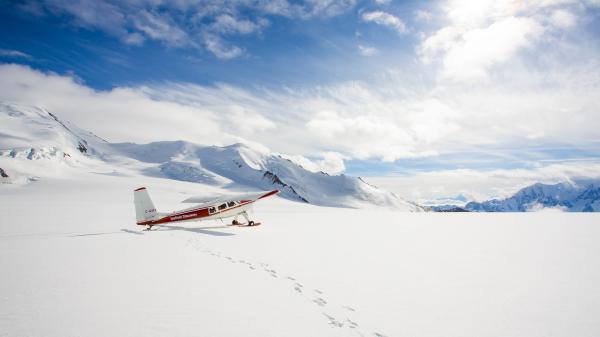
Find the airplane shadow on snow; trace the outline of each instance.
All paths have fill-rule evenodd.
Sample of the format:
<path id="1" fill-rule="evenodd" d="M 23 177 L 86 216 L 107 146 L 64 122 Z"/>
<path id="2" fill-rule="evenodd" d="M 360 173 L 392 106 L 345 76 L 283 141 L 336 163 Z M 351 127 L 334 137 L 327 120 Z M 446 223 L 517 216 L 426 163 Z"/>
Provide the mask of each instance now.
<path id="1" fill-rule="evenodd" d="M 197 227 L 186 227 L 170 225 L 161 225 L 151 231 L 183 231 L 214 236 L 233 236 L 236 234 L 216 231 L 210 230 L 212 229 L 227 228 L 228 226 Z M 144 231 L 139 231 L 127 229 L 121 229 L 120 231 L 108 232 L 88 233 L 69 235 L 71 237 L 79 237 L 94 236 L 116 234 L 130 234 L 141 235 L 148 234 Z"/>
<path id="2" fill-rule="evenodd" d="M 209 230 L 209 229 L 226 228 L 229 226 L 199 227 L 201 228 L 195 227 L 186 227 L 170 225 L 161 225 L 159 231 L 166 230 L 177 230 L 190 232 L 210 235 L 215 236 L 233 236 L 236 234 L 223 232 Z"/>

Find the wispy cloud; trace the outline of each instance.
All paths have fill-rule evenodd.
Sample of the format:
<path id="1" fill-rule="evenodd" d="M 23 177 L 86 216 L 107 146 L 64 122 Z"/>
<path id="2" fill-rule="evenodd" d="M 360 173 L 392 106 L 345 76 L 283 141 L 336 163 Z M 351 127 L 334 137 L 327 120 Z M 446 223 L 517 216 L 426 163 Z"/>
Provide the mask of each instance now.
<path id="1" fill-rule="evenodd" d="M 378 54 L 379 50 L 373 47 L 372 47 L 361 45 L 359 43 L 358 47 L 359 53 L 364 56 L 372 56 Z"/>
<path id="2" fill-rule="evenodd" d="M 71 24 L 81 27 L 99 30 L 116 37 L 126 44 L 141 45 L 147 40 L 156 40 L 170 47 L 205 48 L 219 58 L 226 59 L 234 58 L 243 54 L 243 50 L 228 40 L 228 36 L 256 34 L 269 25 L 269 16 L 281 16 L 299 20 L 304 20 L 316 17 L 329 17 L 339 15 L 353 8 L 356 4 L 356 0 L 296 1 L 281 0 L 275 1 L 239 1 L 235 0 L 213 1 L 175 1 L 171 2 L 155 1 L 106 1 L 84 0 L 77 1 L 57 0 L 47 0 L 37 1 L 31 0 L 17 5 L 16 8 L 37 16 L 50 15 L 67 17 Z"/>
<path id="3" fill-rule="evenodd" d="M 255 22 L 248 20 L 235 18 L 234 16 L 227 14 L 221 14 L 215 18 L 214 22 L 211 27 L 213 31 L 225 34 L 231 33 L 248 34 L 258 31 L 269 24 L 268 20 L 264 18 L 261 18 Z"/>
<path id="4" fill-rule="evenodd" d="M 407 33 L 407 28 L 404 22 L 399 18 L 389 13 L 382 11 L 373 11 L 371 12 L 366 12 L 362 13 L 362 20 L 366 22 L 370 22 L 385 26 L 390 28 L 394 30 L 399 34 L 403 34 Z"/>
<path id="5" fill-rule="evenodd" d="M 15 58 L 28 59 L 32 59 L 31 55 L 28 54 L 20 51 L 7 49 L 0 49 L 0 57 Z"/>
<path id="6" fill-rule="evenodd" d="M 432 18 L 432 14 L 428 11 L 420 9 L 415 11 L 414 15 L 417 20 L 420 21 L 426 22 L 431 20 Z"/>
<path id="7" fill-rule="evenodd" d="M 211 52 L 217 57 L 221 59 L 232 59 L 237 57 L 243 54 L 243 50 L 239 47 L 234 45 L 227 45 L 222 39 L 222 38 L 214 34 L 206 33 L 204 36 L 204 41 L 206 48 Z"/>
<path id="8" fill-rule="evenodd" d="M 160 15 L 143 10 L 134 15 L 132 19 L 133 27 L 148 38 L 159 41 L 164 42 L 166 45 L 178 47 L 190 44 L 193 42 L 186 32 L 175 24 L 168 16 Z M 133 33 L 127 35 L 126 40 L 131 42 Z M 133 41 L 137 42 L 134 37 Z M 138 34 L 139 37 L 142 34 Z"/>

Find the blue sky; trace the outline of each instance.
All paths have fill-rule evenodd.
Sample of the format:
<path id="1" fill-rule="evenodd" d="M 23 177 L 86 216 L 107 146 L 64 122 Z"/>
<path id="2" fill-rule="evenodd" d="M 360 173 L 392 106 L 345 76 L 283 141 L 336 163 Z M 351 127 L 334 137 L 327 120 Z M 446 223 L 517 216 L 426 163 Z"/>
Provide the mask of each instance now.
<path id="1" fill-rule="evenodd" d="M 146 37 L 138 44 L 125 43 L 118 33 L 112 33 L 94 23 L 83 23 L 77 16 L 84 16 L 87 4 L 75 9 L 65 9 L 68 5 L 49 0 L 45 6 L 43 2 L 33 9 L 25 5 L 4 4 L 1 16 L 4 28 L 1 33 L 1 49 L 18 50 L 31 56 L 30 60 L 19 60 L 38 69 L 65 73 L 70 72 L 76 75 L 92 88 L 105 90 L 118 86 L 130 86 L 150 82 L 173 81 L 206 84 L 222 82 L 243 86 L 265 86 L 269 87 L 319 85 L 364 78 L 375 72 L 384 70 L 391 57 L 402 57 L 402 49 L 410 50 L 415 43 L 413 35 L 400 36 L 392 29 L 380 29 L 375 25 L 361 20 L 359 11 L 368 11 L 377 8 L 370 2 L 358 3 L 334 16 L 314 14 L 306 18 L 287 17 L 282 15 L 257 13 L 248 6 L 229 11 L 220 11 L 203 20 L 209 23 L 198 23 L 189 18 L 177 23 L 172 22 L 188 35 L 189 42 L 172 42 L 169 36 L 157 38 Z M 250 33 L 222 33 L 218 40 L 229 49 L 240 48 L 240 54 L 231 58 L 213 53 L 203 44 L 202 31 L 219 16 L 234 12 L 237 20 L 255 22 L 259 16 L 266 23 Z M 167 17 L 174 22 L 182 11 L 169 7 L 168 3 L 153 10 L 155 17 Z M 409 2 L 385 5 L 390 10 L 400 13 L 413 11 L 417 3 Z M 385 52 L 366 59 L 360 54 L 359 43 Z M 114 6 L 124 13 L 145 8 L 151 11 L 154 6 L 119 7 L 116 2 Z M 191 16 L 199 5 L 186 10 L 186 16 Z M 130 28 L 130 32 L 139 33 L 140 29 Z"/>
<path id="2" fill-rule="evenodd" d="M 83 1 L 46 0 L 40 1 L 0 1 L 0 99 L 41 105 L 113 141 L 149 141 L 179 138 L 199 143 L 224 145 L 241 141 L 284 154 L 316 170 L 370 176 L 408 176 L 431 172 L 449 172 L 454 178 L 456 170 L 490 173 L 505 169 L 534 178 L 537 171 L 543 177 L 585 174 L 600 157 L 600 26 L 598 19 L 600 5 L 597 0 L 527 1 L 498 0 L 378 1 L 336 0 L 277 1 L 179 0 Z"/>

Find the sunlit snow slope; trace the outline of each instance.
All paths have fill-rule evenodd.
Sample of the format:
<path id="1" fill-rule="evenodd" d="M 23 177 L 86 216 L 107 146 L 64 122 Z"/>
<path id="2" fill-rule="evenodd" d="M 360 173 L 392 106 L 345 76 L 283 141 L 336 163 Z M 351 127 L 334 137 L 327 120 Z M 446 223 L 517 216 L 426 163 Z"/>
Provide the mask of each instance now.
<path id="1" fill-rule="evenodd" d="M 241 144 L 236 144 L 224 147 L 202 146 L 183 141 L 157 142 L 146 144 L 111 144 L 41 108 L 7 103 L 0 103 L 0 122 L 4 126 L 0 138 L 0 166 L 7 177 L 0 177 L 3 182 L 24 182 L 46 176 L 60 175 L 63 166 L 92 168 L 101 165 L 111 166 L 116 174 L 141 174 L 238 190 L 255 189 L 267 190 L 278 188 L 282 197 L 292 200 L 316 205 L 359 208 L 379 206 L 408 211 L 420 211 L 422 208 L 391 193 L 366 183 L 362 179 L 343 175 L 332 176 L 322 172 L 310 172 L 299 165 L 280 156 Z"/>

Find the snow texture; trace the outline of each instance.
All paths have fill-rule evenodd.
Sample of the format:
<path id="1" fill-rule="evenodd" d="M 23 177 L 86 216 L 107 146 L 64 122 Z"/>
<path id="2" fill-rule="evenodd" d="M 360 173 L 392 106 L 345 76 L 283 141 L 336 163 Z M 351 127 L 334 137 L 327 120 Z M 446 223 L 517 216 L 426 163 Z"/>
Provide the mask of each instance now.
<path id="1" fill-rule="evenodd" d="M 159 211 L 182 209 L 181 200 L 192 195 L 228 191 L 214 186 L 147 176 L 116 175 L 109 171 L 92 173 L 68 166 L 69 179 L 46 178 L 28 185 L 1 185 L 0 190 L 1 219 L 0 224 L 0 335 L 8 337 L 31 336 L 59 337 L 70 336 L 223 336 L 413 336 L 428 337 L 453 336 L 594 337 L 600 335 L 600 269 L 596 267 L 600 254 L 600 231 L 596 214 L 576 213 L 453 214 L 400 212 L 383 209 L 358 209 L 321 207 L 277 197 L 268 198 L 256 204 L 252 219 L 263 223 L 255 228 L 229 226 L 217 221 L 166 225 L 146 233 L 136 226 L 131 191 L 141 185 L 147 186 Z"/>

